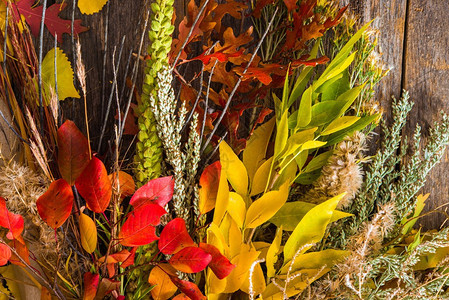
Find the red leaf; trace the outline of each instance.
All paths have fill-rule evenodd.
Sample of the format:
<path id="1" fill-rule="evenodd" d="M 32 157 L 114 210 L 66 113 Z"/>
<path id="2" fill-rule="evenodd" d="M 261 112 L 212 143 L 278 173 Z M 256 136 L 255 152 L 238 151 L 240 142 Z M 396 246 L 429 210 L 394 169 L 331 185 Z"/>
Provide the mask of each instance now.
<path id="1" fill-rule="evenodd" d="M 136 249 L 137 251 L 137 247 L 133 247 L 129 255 L 122 263 L 120 267 L 124 269 L 125 268 L 134 264 Z"/>
<path id="2" fill-rule="evenodd" d="M 58 154 L 58 164 L 61 175 L 70 185 L 74 184 L 76 179 L 78 178 L 89 163 L 89 153 L 88 140 L 86 138 L 72 121 L 68 120 L 57 130 Z"/>
<path id="3" fill-rule="evenodd" d="M 95 297 L 98 288 L 99 282 L 100 277 L 99 274 L 93 274 L 89 272 L 86 272 L 83 277 L 84 277 L 84 291 L 83 300 L 93 300 Z"/>
<path id="4" fill-rule="evenodd" d="M 198 247 L 187 247 L 174 254 L 170 259 L 169 262 L 173 267 L 182 272 L 187 273 L 196 273 L 201 271 L 205 269 L 210 262 L 211 262 L 212 256 L 200 248 Z"/>
<path id="5" fill-rule="evenodd" d="M 219 279 L 223 279 L 229 275 L 236 266 L 236 265 L 231 264 L 231 262 L 222 254 L 220 252 L 215 246 L 204 243 L 199 243 L 199 247 L 208 253 L 212 256 L 212 259 L 208 266 L 209 267 L 210 267 L 212 271 Z"/>
<path id="6" fill-rule="evenodd" d="M 187 60 L 185 60 L 181 63 L 186 63 L 191 61 L 198 60 L 202 61 L 205 65 L 209 64 L 209 63 L 211 59 L 216 59 L 220 62 L 224 62 L 228 61 L 229 58 L 236 57 L 243 55 L 243 53 L 244 49 L 240 49 L 239 51 L 232 53 L 223 53 L 222 51 L 226 49 L 222 49 L 222 50 L 216 52 L 208 55 L 206 55 L 206 51 L 200 55 L 191 59 Z"/>
<path id="7" fill-rule="evenodd" d="M 185 294 L 191 299 L 194 300 L 202 300 L 207 299 L 201 292 L 197 285 L 193 283 L 188 281 L 182 280 L 174 276 L 170 276 L 170 278 L 175 285 Z"/>
<path id="8" fill-rule="evenodd" d="M 12 252 L 8 246 L 4 244 L 0 244 L 0 266 L 2 266 L 6 265 L 11 257 Z"/>
<path id="9" fill-rule="evenodd" d="M 76 181 L 75 185 L 80 195 L 86 200 L 87 206 L 89 209 L 96 213 L 103 213 L 109 205 L 112 194 L 112 187 L 105 167 L 101 160 L 95 157 L 93 157 L 90 162 Z"/>
<path id="10" fill-rule="evenodd" d="M 163 229 L 160 235 L 158 243 L 158 247 L 161 252 L 165 254 L 173 254 L 186 247 L 195 246 L 195 244 L 187 231 L 184 219 L 179 218 L 175 218 L 166 225 Z"/>
<path id="11" fill-rule="evenodd" d="M 7 238 L 11 240 L 14 239 L 19 239 L 23 244 L 23 239 L 21 235 L 23 231 L 24 227 L 24 221 L 22 216 L 17 214 L 12 213 L 7 210 L 6 203 L 5 199 L 0 197 L 0 226 L 5 228 L 9 230 L 7 234 Z"/>
<path id="12" fill-rule="evenodd" d="M 155 227 L 160 223 L 160 217 L 167 212 L 160 206 L 156 204 L 146 204 L 131 212 L 123 225 L 119 234 L 120 243 L 125 246 L 133 246 L 131 247 L 146 245 L 158 239 L 155 232 Z"/>
<path id="13" fill-rule="evenodd" d="M 137 190 L 131 199 L 130 204 L 137 208 L 145 204 L 154 203 L 159 205 L 163 207 L 170 201 L 173 195 L 174 183 L 172 176 L 167 176 L 151 180 L 143 186 Z"/>
<path id="14" fill-rule="evenodd" d="M 60 4 L 53 4 L 47 8 L 44 23 L 47 28 L 54 37 L 57 33 L 58 42 L 62 44 L 62 38 L 64 33 L 71 34 L 71 20 L 65 20 L 60 18 L 59 15 L 66 7 L 68 3 L 64 2 Z M 31 31 L 36 37 L 39 36 L 41 19 L 42 19 L 43 7 L 42 5 L 33 7 L 36 1 L 34 0 L 22 0 L 13 5 L 13 12 L 18 23 L 21 19 L 17 15 L 17 9 L 21 15 L 23 15 L 27 23 L 29 24 Z M 89 29 L 80 25 L 82 21 L 78 19 L 74 21 L 73 33 L 76 35 Z"/>
<path id="15" fill-rule="evenodd" d="M 39 198 L 36 203 L 38 212 L 42 219 L 51 227 L 55 229 L 63 225 L 66 220 L 70 216 L 73 204 L 74 198 L 72 190 L 70 185 L 63 179 L 58 179 L 60 180 L 53 181 L 47 191 L 41 196 Z"/>
<path id="16" fill-rule="evenodd" d="M 259 18 L 261 17 L 261 13 L 264 7 L 266 6 L 274 3 L 274 0 L 258 0 L 252 12 L 252 14 L 255 18 Z"/>

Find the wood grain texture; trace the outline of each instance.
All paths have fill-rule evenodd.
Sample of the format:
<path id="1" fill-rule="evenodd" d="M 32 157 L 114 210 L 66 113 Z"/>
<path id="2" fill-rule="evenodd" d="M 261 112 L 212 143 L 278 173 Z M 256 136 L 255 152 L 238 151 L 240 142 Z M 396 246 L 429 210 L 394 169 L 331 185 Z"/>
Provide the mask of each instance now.
<path id="1" fill-rule="evenodd" d="M 411 133 L 415 128 L 416 124 L 422 125 L 424 137 L 428 134 L 428 128 L 438 119 L 440 110 L 449 112 L 449 33 L 448 35 L 449 22 L 447 15 L 448 6 L 446 1 L 410 0 L 408 10 L 404 76 L 403 87 L 408 90 L 415 104 L 410 116 L 410 122 L 405 131 Z M 448 203 L 449 193 L 449 183 L 447 179 L 449 170 L 449 161 L 446 153 L 442 162 L 433 169 L 422 192 L 431 194 L 426 207 L 426 212 L 442 205 Z M 427 228 L 434 228 L 440 225 L 446 217 L 441 214 L 431 214 L 420 222 Z"/>

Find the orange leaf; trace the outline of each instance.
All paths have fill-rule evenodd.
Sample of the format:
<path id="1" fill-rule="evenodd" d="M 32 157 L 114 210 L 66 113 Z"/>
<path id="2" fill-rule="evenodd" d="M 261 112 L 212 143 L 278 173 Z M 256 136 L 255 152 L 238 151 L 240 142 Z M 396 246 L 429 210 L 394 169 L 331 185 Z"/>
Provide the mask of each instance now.
<path id="1" fill-rule="evenodd" d="M 174 186 L 174 181 L 172 176 L 168 176 L 151 180 L 143 186 L 137 190 L 131 199 L 130 204 L 136 208 L 146 204 L 154 203 L 159 205 L 163 207 L 172 199 Z"/>
<path id="2" fill-rule="evenodd" d="M 7 245 L 0 243 L 0 266 L 2 266 L 6 265 L 11 257 L 11 253 L 12 254 L 10 249 Z"/>
<path id="3" fill-rule="evenodd" d="M 105 167 L 101 160 L 95 157 L 93 157 L 83 172 L 76 181 L 75 185 L 80 195 L 85 199 L 87 208 L 96 213 L 103 213 L 109 205 L 112 194 L 112 187 Z"/>
<path id="4" fill-rule="evenodd" d="M 160 223 L 160 217 L 167 212 L 160 206 L 156 204 L 147 204 L 129 213 L 128 218 L 123 225 L 119 234 L 120 243 L 125 246 L 140 246 L 148 244 L 158 239 L 155 232 L 155 227 Z"/>
<path id="5" fill-rule="evenodd" d="M 78 178 L 89 163 L 89 150 L 87 138 L 86 138 L 72 121 L 68 120 L 57 130 L 58 154 L 58 165 L 61 175 L 70 185 L 74 184 L 76 179 Z"/>
<path id="6" fill-rule="evenodd" d="M 27 246 L 21 242 L 17 240 L 13 240 L 8 243 L 11 248 L 13 248 L 20 257 L 20 258 L 14 253 L 13 252 L 10 259 L 10 263 L 21 266 L 25 266 L 20 259 L 21 257 L 26 263 L 30 264 L 29 257 L 29 252 Z"/>
<path id="7" fill-rule="evenodd" d="M 84 213 L 80 213 L 79 220 L 80 232 L 81 238 L 81 242 L 82 246 L 87 253 L 92 253 L 95 251 L 97 244 L 97 230 L 95 222 L 88 216 Z"/>
<path id="8" fill-rule="evenodd" d="M 151 270 L 148 280 L 149 283 L 154 286 L 151 291 L 151 294 L 154 300 L 164 300 L 168 299 L 173 296 L 178 289 L 176 285 L 170 280 L 170 276 L 162 270 L 158 265 Z"/>
<path id="9" fill-rule="evenodd" d="M 40 300 L 52 300 L 53 298 L 51 293 L 46 287 L 42 286 L 41 287 L 41 296 Z"/>
<path id="10" fill-rule="evenodd" d="M 200 248 L 198 247 L 187 247 L 174 254 L 170 259 L 169 262 L 173 267 L 182 272 L 189 273 L 196 273 L 201 271 L 205 269 L 210 262 L 212 258 L 212 256 Z"/>
<path id="11" fill-rule="evenodd" d="M 120 196 L 122 199 L 133 195 L 135 191 L 135 183 L 132 177 L 132 176 L 127 173 L 122 171 L 118 171 L 118 178 L 117 177 L 117 172 L 109 175 L 108 177 L 110 180 L 113 187 L 117 189 L 119 188 Z M 118 182 L 116 182 L 117 180 L 118 179 Z"/>
<path id="12" fill-rule="evenodd" d="M 199 201 L 198 205 L 201 214 L 204 214 L 212 210 L 215 206 L 216 199 L 218 190 L 218 186 L 220 178 L 221 169 L 221 165 L 219 161 L 218 161 L 210 165 L 205 168 L 200 178 L 200 182 Z"/>
<path id="13" fill-rule="evenodd" d="M 41 217 L 50 227 L 54 229 L 58 228 L 63 225 L 66 220 L 70 216 L 73 204 L 74 198 L 71 186 L 63 179 L 59 179 L 51 183 L 47 191 L 41 196 L 40 196 L 36 202 L 38 212 Z"/>

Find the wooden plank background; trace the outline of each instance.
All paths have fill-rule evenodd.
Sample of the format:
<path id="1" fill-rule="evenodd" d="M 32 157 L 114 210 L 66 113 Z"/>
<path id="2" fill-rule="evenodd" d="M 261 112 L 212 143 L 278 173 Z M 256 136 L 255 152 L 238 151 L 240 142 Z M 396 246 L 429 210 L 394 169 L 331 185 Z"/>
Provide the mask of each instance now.
<path id="1" fill-rule="evenodd" d="M 449 10 L 446 1 L 438 0 L 342 0 L 342 4 L 349 4 L 351 12 L 359 16 L 362 23 L 374 19 L 373 27 L 380 29 L 380 45 L 383 63 L 391 70 L 388 76 L 379 84 L 376 97 L 388 113 L 392 96 L 399 97 L 403 88 L 409 90 L 415 106 L 411 114 L 411 124 L 405 129 L 405 134 L 410 134 L 418 122 L 426 134 L 429 125 L 438 117 L 439 110 L 449 111 L 449 30 L 449 22 L 446 16 Z M 131 50 L 137 52 L 143 25 L 141 21 L 144 17 L 148 3 L 144 0 L 125 1 L 121 0 L 110 0 L 107 8 L 92 16 L 84 16 L 77 13 L 76 18 L 82 18 L 83 24 L 91 27 L 90 31 L 80 36 L 83 49 L 83 56 L 88 72 L 88 108 L 91 125 L 95 134 L 99 132 L 99 128 L 103 121 L 105 103 L 110 91 L 113 78 L 112 65 L 112 57 L 115 45 L 119 49 L 122 37 L 127 36 L 121 62 L 124 66 Z M 444 162 L 437 166 L 431 174 L 423 191 L 432 193 L 426 210 L 431 209 L 448 202 L 449 190 L 449 182 L 446 178 L 449 173 L 449 163 L 445 156 Z M 82 111 L 82 102 L 78 100 L 66 100 L 63 104 L 65 118 L 75 119 L 78 125 L 83 126 Z M 420 222 L 427 227 L 437 227 L 444 219 L 443 215 L 433 214 Z M 185 12 L 188 0 L 174 0 L 179 22 Z M 104 93 L 102 89 L 102 71 L 106 44 L 106 84 Z M 62 47 L 71 55 L 70 37 L 66 36 Z M 107 17 L 109 22 L 107 44 L 104 37 L 105 27 Z M 124 74 L 124 67 L 121 67 L 118 74 L 120 85 Z M 46 43 L 51 46 L 51 39 L 47 38 Z M 94 142 L 98 140 L 98 135 L 93 135 Z M 66 18 L 71 15 L 67 11 Z M 110 122 L 112 120 L 113 112 L 110 116 Z"/>

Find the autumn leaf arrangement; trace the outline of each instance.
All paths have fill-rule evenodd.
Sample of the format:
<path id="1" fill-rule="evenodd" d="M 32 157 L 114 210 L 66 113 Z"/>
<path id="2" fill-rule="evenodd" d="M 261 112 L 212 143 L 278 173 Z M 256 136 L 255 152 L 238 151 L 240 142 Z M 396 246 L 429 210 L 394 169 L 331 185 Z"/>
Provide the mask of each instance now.
<path id="1" fill-rule="evenodd" d="M 6 144 L 2 142 L 2 165 L 0 175 L 0 295 L 6 299 L 347 299 L 411 299 L 448 296 L 447 259 L 449 244 L 447 229 L 425 232 L 417 226 L 428 195 L 418 194 L 430 170 L 440 160 L 449 141 L 449 117 L 444 113 L 430 131 L 426 144 L 421 142 L 419 126 L 410 143 L 400 134 L 412 105 L 407 92 L 392 104 L 393 122 L 387 126 L 375 97 L 375 85 L 385 74 L 376 55 L 376 35 L 369 23 L 359 27 L 346 9 L 331 1 L 304 0 L 206 1 L 188 3 L 187 16 L 175 23 L 174 0 L 151 1 L 145 31 L 151 41 L 146 53 L 140 49 L 135 56 L 144 63 L 142 90 L 136 76 L 130 79 L 129 98 L 117 95 L 117 114 L 108 136 L 102 128 L 89 128 L 86 73 L 79 47 L 74 38 L 86 30 L 79 20 L 64 20 L 58 15 L 69 3 L 35 5 L 34 0 L 1 1 L 3 55 L 0 67 L 0 91 L 4 104 L 1 115 Z M 61 113 L 60 100 L 82 97 L 86 123 L 76 124 Z M 70 33 L 77 59 L 71 62 L 58 45 L 65 33 Z M 98 13 L 108 1 L 78 1 L 78 9 L 85 14 Z M 367 155 L 374 129 L 381 122 L 382 141 L 373 155 Z M 42 30 L 48 30 L 56 40 L 52 51 L 42 55 Z M 109 140 L 107 153 L 92 150 L 93 135 Z M 125 134 L 136 140 L 133 151 L 125 151 L 122 138 Z"/>

